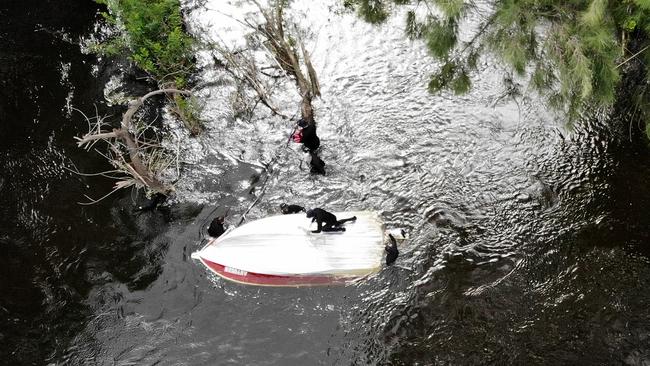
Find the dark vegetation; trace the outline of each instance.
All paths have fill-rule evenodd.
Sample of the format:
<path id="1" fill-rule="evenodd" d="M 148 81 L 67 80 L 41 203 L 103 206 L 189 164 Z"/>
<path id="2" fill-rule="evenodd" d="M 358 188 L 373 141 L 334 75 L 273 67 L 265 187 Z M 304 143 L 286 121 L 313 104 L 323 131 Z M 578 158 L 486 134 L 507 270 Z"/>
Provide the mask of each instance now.
<path id="1" fill-rule="evenodd" d="M 167 99 L 167 105 L 185 124 L 191 134 L 196 135 L 203 130 L 198 117 L 199 110 L 197 101 L 188 90 L 191 76 L 195 69 L 194 49 L 196 42 L 185 30 L 179 0 L 95 0 L 106 8 L 100 13 L 109 25 L 108 36 L 89 47 L 99 54 L 115 58 L 126 56 L 157 85 L 157 90 L 151 91 L 142 96 L 130 100 L 118 126 L 96 113 L 91 117 L 79 110 L 88 123 L 88 133 L 76 138 L 79 146 L 91 151 L 99 140 L 107 147 L 104 153 L 100 152 L 114 168 L 99 174 L 116 180 L 114 189 L 99 199 L 88 197 L 88 204 L 94 203 L 123 188 L 132 187 L 137 189 L 144 188 L 148 194 L 167 195 L 173 192 L 173 185 L 162 176 L 174 166 L 177 178 L 180 173 L 179 158 L 180 150 L 172 151 L 164 144 L 165 134 L 156 121 L 147 121 L 148 114 L 138 112 L 148 98 L 156 99 L 164 95 Z"/>
<path id="2" fill-rule="evenodd" d="M 128 49 L 131 53 L 131 58 L 138 66 L 153 76 L 162 83 L 173 83 L 176 88 L 184 88 L 187 84 L 187 78 L 191 73 L 194 67 L 192 50 L 194 40 L 184 31 L 179 0 L 97 0 L 98 3 L 106 5 L 110 11 L 101 13 L 109 23 L 115 26 L 123 25 L 125 33 L 117 35 L 102 46 L 104 51 L 113 55 Z"/>
<path id="3" fill-rule="evenodd" d="M 195 70 L 194 49 L 196 42 L 185 30 L 179 0 L 95 0 L 107 7 L 107 11 L 101 13 L 113 30 L 111 37 L 92 48 L 98 52 L 110 56 L 125 54 L 141 69 L 146 72 L 154 79 L 161 89 L 183 89 L 189 86 L 189 79 Z M 198 115 L 198 106 L 195 99 L 177 94 L 171 94 L 175 112 L 181 118 L 192 133 L 197 135 L 202 130 Z"/>

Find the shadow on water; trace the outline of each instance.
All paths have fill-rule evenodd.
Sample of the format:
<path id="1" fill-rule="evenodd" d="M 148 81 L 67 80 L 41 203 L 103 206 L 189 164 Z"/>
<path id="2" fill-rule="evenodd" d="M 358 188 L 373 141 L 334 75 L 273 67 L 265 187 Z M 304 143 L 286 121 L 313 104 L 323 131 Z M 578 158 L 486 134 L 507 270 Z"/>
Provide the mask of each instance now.
<path id="1" fill-rule="evenodd" d="M 89 3 L 70 2 L 64 7 L 59 1 L 35 2 L 4 1 L 0 6 L 0 13 L 3 20 L 0 25 L 0 102 L 0 137 L 3 142 L 0 148 L 2 177 L 0 183 L 0 226 L 2 231 L 0 264 L 3 274 L 0 280 L 0 290 L 5 294 L 0 301 L 3 314 L 0 321 L 1 336 L 0 359 L 9 364 L 42 364 L 65 334 L 70 335 L 75 332 L 74 324 L 85 316 L 80 304 L 88 287 L 83 283 L 79 283 L 79 243 L 65 237 L 65 232 L 76 231 L 82 222 L 77 221 L 79 208 L 65 201 L 74 198 L 67 190 L 66 185 L 80 186 L 79 180 L 59 172 L 65 157 L 57 143 L 70 146 L 72 141 L 61 141 L 61 132 L 71 128 L 62 111 L 65 105 L 67 93 L 71 86 L 86 80 L 90 70 L 74 41 L 64 38 L 68 34 L 78 34 L 87 30 L 94 18 L 95 6 Z"/>
<path id="2" fill-rule="evenodd" d="M 114 65 L 102 63 L 80 51 L 79 37 L 89 34 L 99 18 L 97 4 L 91 1 L 9 1 L 0 4 L 0 100 L 0 214 L 0 314 L 0 363 L 13 365 L 28 364 L 43 364 L 60 357 L 68 341 L 82 329 L 92 312 L 86 301 L 91 289 L 106 282 L 123 282 L 133 289 L 145 288 L 161 272 L 159 259 L 166 248 L 165 240 L 157 239 L 155 234 L 166 228 L 167 221 L 161 213 L 136 216 L 130 213 L 133 206 L 130 198 L 107 200 L 91 206 L 80 206 L 84 194 L 98 197 L 112 188 L 104 178 L 82 178 L 64 169 L 77 167 L 84 172 L 104 171 L 109 167 L 99 158 L 76 147 L 72 136 L 84 133 L 87 125 L 80 115 L 67 109 L 69 105 L 84 111 L 94 111 L 94 103 L 103 101 L 103 87 L 115 70 Z"/>

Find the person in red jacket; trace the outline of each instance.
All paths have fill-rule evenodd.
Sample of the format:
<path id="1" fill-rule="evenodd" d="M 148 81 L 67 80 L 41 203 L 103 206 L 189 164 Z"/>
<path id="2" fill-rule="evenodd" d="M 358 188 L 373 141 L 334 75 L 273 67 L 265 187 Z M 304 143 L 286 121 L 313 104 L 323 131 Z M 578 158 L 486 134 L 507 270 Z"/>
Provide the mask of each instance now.
<path id="1" fill-rule="evenodd" d="M 294 133 L 294 141 L 302 143 L 306 150 L 310 152 L 315 152 L 320 146 L 320 140 L 316 133 L 316 127 L 314 123 L 310 123 L 303 119 L 300 119 L 297 123 L 299 130 Z"/>

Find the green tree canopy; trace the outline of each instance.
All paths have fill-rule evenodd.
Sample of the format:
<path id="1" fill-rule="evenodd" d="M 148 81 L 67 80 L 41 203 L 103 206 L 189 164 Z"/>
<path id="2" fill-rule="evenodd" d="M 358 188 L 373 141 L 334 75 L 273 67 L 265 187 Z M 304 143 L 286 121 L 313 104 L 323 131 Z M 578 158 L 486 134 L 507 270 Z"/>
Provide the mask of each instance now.
<path id="1" fill-rule="evenodd" d="M 101 53 L 112 55 L 124 53 L 141 69 L 145 71 L 156 80 L 160 88 L 174 88 L 183 89 L 188 87 L 188 79 L 195 70 L 194 49 L 196 41 L 184 28 L 180 0 L 94 0 L 100 4 L 106 5 L 108 11 L 101 14 L 113 27 L 113 37 L 100 44 L 95 45 L 95 50 Z M 199 116 L 200 105 L 195 98 L 175 93 L 172 97 L 174 104 L 174 111 L 181 119 L 193 135 L 201 132 L 202 126 Z"/>
<path id="2" fill-rule="evenodd" d="M 530 86 L 544 96 L 553 107 L 565 110 L 571 120 L 587 106 L 611 106 L 616 100 L 621 82 L 626 73 L 641 73 L 642 82 L 624 86 L 635 87 L 633 104 L 646 120 L 650 115 L 646 110 L 648 99 L 645 94 L 647 77 L 645 65 L 650 59 L 648 35 L 650 31 L 650 0 L 497 0 L 479 5 L 470 0 L 345 0 L 345 6 L 355 8 L 363 19 L 374 24 L 385 21 L 393 9 L 400 7 L 406 8 L 405 31 L 410 38 L 423 40 L 432 56 L 441 62 L 439 69 L 431 76 L 428 87 L 432 93 L 448 88 L 458 94 L 467 92 L 471 86 L 471 73 L 477 70 L 477 62 L 481 56 L 488 53 L 495 56 L 522 78 L 527 78 Z M 461 26 L 471 26 L 474 30 L 468 40 L 461 40 L 459 34 Z M 643 67 L 630 68 L 630 60 Z"/>
<path id="3" fill-rule="evenodd" d="M 103 13 L 104 17 L 112 24 L 120 24 L 124 31 L 111 41 L 103 45 L 103 51 L 109 53 L 118 53 L 128 48 L 132 60 L 142 69 L 163 83 L 171 82 L 181 88 L 186 86 L 186 77 L 194 70 L 193 51 L 194 40 L 184 31 L 184 27 L 179 0 L 94 0 L 99 3 L 107 6 L 110 13 Z"/>

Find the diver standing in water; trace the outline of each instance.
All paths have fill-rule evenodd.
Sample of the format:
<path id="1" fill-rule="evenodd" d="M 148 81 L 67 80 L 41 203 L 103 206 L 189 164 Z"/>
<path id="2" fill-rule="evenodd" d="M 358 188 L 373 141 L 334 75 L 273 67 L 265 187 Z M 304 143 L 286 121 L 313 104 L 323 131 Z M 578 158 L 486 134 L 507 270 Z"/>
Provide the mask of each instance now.
<path id="1" fill-rule="evenodd" d="M 303 144 L 303 151 L 310 153 L 310 173 L 325 175 L 325 162 L 317 155 L 317 151 L 320 146 L 320 140 L 316 133 L 316 126 L 312 119 L 310 122 L 304 119 L 300 119 L 297 123 L 297 128 L 292 137 L 295 142 Z"/>
<path id="2" fill-rule="evenodd" d="M 208 228 L 208 234 L 213 237 L 216 238 L 222 235 L 225 231 L 224 225 L 225 217 L 223 216 L 219 216 L 214 219 L 213 219 Z"/>
<path id="3" fill-rule="evenodd" d="M 297 123 L 297 125 L 300 129 L 298 131 L 300 135 L 300 141 L 303 145 L 306 150 L 310 152 L 315 152 L 320 146 L 320 140 L 316 133 L 316 127 L 314 121 L 309 122 L 304 119 L 300 119 Z"/>
<path id="4" fill-rule="evenodd" d="M 325 164 L 323 160 L 319 157 L 317 155 L 315 151 L 311 151 L 309 152 L 310 156 L 310 173 L 325 175 Z"/>
<path id="5" fill-rule="evenodd" d="M 389 266 L 395 262 L 399 255 L 399 251 L 397 245 L 397 240 L 404 240 L 407 238 L 407 234 L 405 230 L 400 228 L 385 231 L 390 241 L 385 247 L 386 257 L 386 265 Z M 394 237 L 397 236 L 397 239 Z"/>

